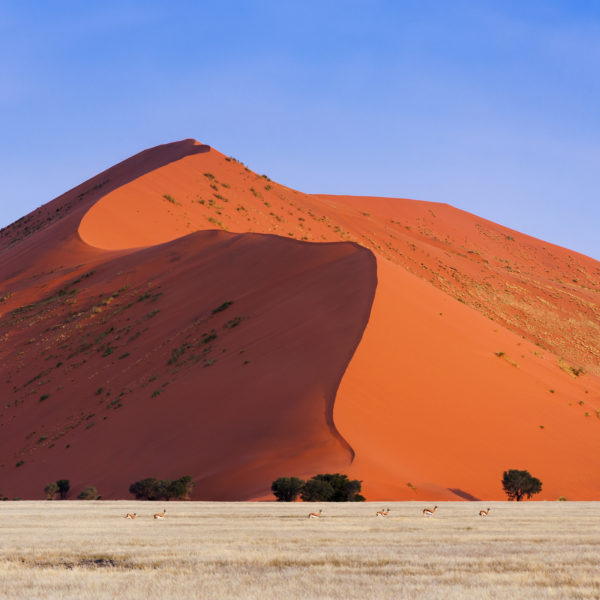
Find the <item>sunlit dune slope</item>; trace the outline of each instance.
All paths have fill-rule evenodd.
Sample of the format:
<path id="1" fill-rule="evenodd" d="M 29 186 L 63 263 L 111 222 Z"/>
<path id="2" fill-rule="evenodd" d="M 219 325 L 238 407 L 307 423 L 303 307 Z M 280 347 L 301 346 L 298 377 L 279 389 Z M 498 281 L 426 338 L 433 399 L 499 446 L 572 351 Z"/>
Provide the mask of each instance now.
<path id="1" fill-rule="evenodd" d="M 543 481 L 541 498 L 554 499 L 563 496 L 573 499 L 600 498 L 598 441 L 600 432 L 600 387 L 594 375 L 575 376 L 559 367 L 556 357 L 455 300 L 401 268 L 386 261 L 379 261 L 377 292 L 368 327 L 338 391 L 334 416 L 336 425 L 357 453 L 350 473 L 364 481 L 368 498 L 431 499 L 476 499 L 504 498 L 499 482 L 503 471 L 510 468 L 527 469 Z"/>
<path id="2" fill-rule="evenodd" d="M 511 230 L 443 204 L 402 199 L 307 195 L 283 186 L 204 145 L 188 140 L 147 150 L 90 180 L 0 232 L 1 311 L 7 404 L 0 427 L 14 433 L 1 452 L 12 457 L 2 469 L 18 491 L 28 484 L 27 469 L 43 470 L 38 457 L 56 455 L 56 472 L 69 461 L 64 436 L 98 445 L 114 437 L 128 457 L 142 453 L 116 476 L 102 476 L 104 460 L 94 458 L 93 482 L 83 480 L 87 466 L 74 466 L 73 477 L 78 484 L 101 483 L 104 494 L 121 497 L 131 479 L 149 475 L 172 476 L 189 472 L 198 480 L 197 498 L 265 498 L 270 476 L 340 470 L 362 479 L 368 499 L 502 498 L 501 473 L 507 468 L 527 468 L 544 481 L 543 498 L 600 498 L 598 438 L 600 431 L 600 263 L 592 259 Z M 59 392 L 71 400 L 68 424 L 51 436 L 38 436 L 42 421 L 30 416 L 36 395 L 56 383 L 41 365 L 68 364 L 52 347 L 70 354 L 79 346 L 85 357 L 71 364 L 62 388 L 40 403 L 51 416 L 50 397 Z M 109 312 L 143 325 L 135 351 L 115 349 L 108 356 L 100 328 L 84 339 L 77 320 L 83 303 L 95 324 Z M 231 296 L 237 316 L 252 316 L 230 329 L 220 322 L 216 330 L 223 347 L 208 343 L 214 364 L 181 368 L 179 361 L 194 354 L 204 364 L 202 336 L 214 318 L 210 310 Z M 131 373 L 91 399 L 111 415 L 101 422 L 76 389 L 119 371 L 122 364 Z M 215 410 L 207 420 L 206 435 L 192 436 L 198 390 L 206 387 Z M 143 285 L 159 285 L 162 295 L 134 302 Z M 82 281 L 76 294 L 60 286 L 92 270 L 97 273 Z M 146 434 L 127 439 L 132 423 L 139 420 Z M 15 322 L 15 310 L 37 315 L 31 330 L 30 319 Z M 265 362 L 245 358 L 247 348 L 256 347 Z M 149 362 L 137 355 L 159 346 Z M 283 410 L 270 394 L 290 399 Z M 210 274 L 211 283 L 192 274 L 196 269 Z M 195 319 L 204 317 L 202 333 L 192 328 Z M 179 422 L 173 415 L 180 403 L 186 407 Z M 246 405 L 246 390 L 261 402 Z M 182 347 L 180 358 L 170 364 L 171 353 Z M 278 318 L 272 307 L 287 307 Z M 195 340 L 189 349 L 183 331 Z M 77 420 L 73 409 L 86 405 Z M 173 430 L 185 431 L 179 443 Z M 168 332 L 175 318 L 177 334 Z M 246 309 L 245 296 L 255 299 Z M 192 233 L 218 229 L 223 233 Z"/>

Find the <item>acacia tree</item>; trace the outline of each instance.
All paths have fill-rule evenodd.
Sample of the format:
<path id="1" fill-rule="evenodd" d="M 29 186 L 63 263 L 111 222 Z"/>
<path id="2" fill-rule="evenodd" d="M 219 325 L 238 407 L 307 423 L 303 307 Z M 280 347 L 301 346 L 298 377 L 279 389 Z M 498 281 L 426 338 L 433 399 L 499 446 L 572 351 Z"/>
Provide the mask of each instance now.
<path id="1" fill-rule="evenodd" d="M 160 483 L 157 478 L 148 478 L 134 482 L 130 485 L 129 490 L 131 494 L 135 495 L 136 499 L 157 500 L 158 490 Z"/>
<path id="2" fill-rule="evenodd" d="M 96 487 L 92 486 L 86 486 L 80 493 L 77 497 L 78 500 L 97 500 L 101 497 L 98 495 Z"/>
<path id="3" fill-rule="evenodd" d="M 329 482 L 314 477 L 306 482 L 301 495 L 303 501 L 310 502 L 330 501 L 334 494 L 335 493 L 333 488 Z"/>
<path id="4" fill-rule="evenodd" d="M 147 478 L 143 480 L 137 481 L 131 484 L 129 490 L 137 499 L 156 500 L 168 500 L 172 499 L 181 500 L 185 500 L 189 499 L 193 490 L 194 484 L 192 477 L 188 475 L 175 480 L 159 480 L 156 478 Z"/>
<path id="5" fill-rule="evenodd" d="M 512 469 L 503 473 L 502 484 L 504 490 L 510 500 L 521 501 L 525 495 L 529 499 L 531 496 L 540 492 L 542 488 L 542 482 L 538 479 L 532 476 L 528 471 L 523 470 Z"/>
<path id="6" fill-rule="evenodd" d="M 303 489 L 305 484 L 303 480 L 296 477 L 281 477 L 272 482 L 271 489 L 274 495 L 277 499 L 277 501 L 284 502 L 290 502 L 295 501 Z"/>
<path id="7" fill-rule="evenodd" d="M 188 475 L 179 478 L 179 479 L 171 481 L 167 489 L 168 499 L 173 498 L 179 500 L 190 500 L 194 485 L 192 476 Z"/>
<path id="8" fill-rule="evenodd" d="M 363 501 L 366 499 L 359 493 L 361 490 L 361 481 L 357 480 L 350 480 L 347 475 L 336 473 L 334 474 L 322 474 L 316 475 L 307 481 L 302 492 L 302 499 L 305 501 L 330 501 L 334 502 L 357 501 Z"/>
<path id="9" fill-rule="evenodd" d="M 58 491 L 61 500 L 65 500 L 68 493 L 70 489 L 70 484 L 69 480 L 65 479 L 59 479 L 61 480 L 57 480 L 56 484 L 58 487 Z"/>

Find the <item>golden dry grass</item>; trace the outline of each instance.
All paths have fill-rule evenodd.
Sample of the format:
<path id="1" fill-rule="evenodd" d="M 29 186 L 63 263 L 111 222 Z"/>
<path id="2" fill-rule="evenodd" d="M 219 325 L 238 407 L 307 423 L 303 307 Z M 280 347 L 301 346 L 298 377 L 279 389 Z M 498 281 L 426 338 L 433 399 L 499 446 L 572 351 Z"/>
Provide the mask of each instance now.
<path id="1" fill-rule="evenodd" d="M 507 503 L 441 503 L 433 518 L 422 517 L 423 503 L 327 504 L 165 502 L 168 513 L 165 521 L 154 521 L 151 515 L 162 510 L 163 504 L 140 502 L 0 502 L 0 597 L 13 599 L 58 598 L 155 598 L 336 599 L 340 598 L 397 599 L 525 599 L 600 598 L 600 503 L 543 502 Z M 307 520 L 307 513 L 322 507 L 325 513 L 322 520 Z M 376 510 L 390 506 L 391 512 L 388 518 L 375 518 Z M 478 517 L 479 509 L 493 507 L 487 520 Z M 124 519 L 125 512 L 137 512 L 139 518 L 132 522 Z"/>

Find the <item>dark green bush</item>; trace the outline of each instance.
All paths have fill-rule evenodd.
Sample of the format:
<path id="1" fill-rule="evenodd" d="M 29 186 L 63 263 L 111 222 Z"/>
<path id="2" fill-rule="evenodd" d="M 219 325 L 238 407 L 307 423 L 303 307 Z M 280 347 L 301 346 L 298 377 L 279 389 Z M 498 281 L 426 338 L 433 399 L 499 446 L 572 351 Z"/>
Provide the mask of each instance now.
<path id="1" fill-rule="evenodd" d="M 44 491 L 46 495 L 46 499 L 49 500 L 54 500 L 59 491 L 58 486 L 56 483 L 57 482 L 53 482 L 44 487 Z"/>
<path id="2" fill-rule="evenodd" d="M 175 480 L 160 480 L 156 478 L 148 478 L 135 482 L 131 484 L 129 490 L 131 494 L 135 495 L 136 499 L 153 500 L 184 500 L 189 499 L 193 490 L 194 484 L 191 476 L 187 475 Z"/>
<path id="3" fill-rule="evenodd" d="M 215 314 L 223 311 L 230 307 L 233 303 L 233 301 L 226 301 L 216 308 L 212 310 L 212 314 Z"/>
<path id="4" fill-rule="evenodd" d="M 315 476 L 305 483 L 301 498 L 305 501 L 330 501 L 334 502 L 357 501 L 363 501 L 366 499 L 359 493 L 361 490 L 361 481 L 357 480 L 349 480 L 348 475 L 336 473 L 337 474 L 320 474 Z"/>
<path id="5" fill-rule="evenodd" d="M 279 502 L 283 501 L 288 502 L 295 501 L 304 488 L 305 482 L 297 477 L 281 477 L 272 482 L 271 488 L 272 492 Z"/>
<path id="6" fill-rule="evenodd" d="M 155 478 L 146 478 L 146 479 L 134 482 L 130 485 L 129 490 L 131 494 L 135 495 L 136 499 L 156 500 L 155 494 L 157 493 L 159 481 Z"/>
<path id="7" fill-rule="evenodd" d="M 86 486 L 80 493 L 77 497 L 78 500 L 96 500 L 101 497 L 98 495 L 96 487 L 92 486 Z"/>
<path id="8" fill-rule="evenodd" d="M 46 495 L 46 500 L 54 500 L 58 494 L 61 500 L 65 500 L 70 488 L 70 484 L 69 480 L 62 479 L 55 482 L 50 483 L 44 487 L 44 491 Z"/>
<path id="9" fill-rule="evenodd" d="M 65 500 L 68 493 L 70 489 L 70 484 L 69 480 L 63 479 L 59 480 L 57 480 L 58 491 L 61 500 Z"/>
<path id="10" fill-rule="evenodd" d="M 179 500 L 185 500 L 190 499 L 194 484 L 192 477 L 187 475 L 175 480 L 171 481 L 167 488 L 169 496 L 167 500 L 171 498 Z"/>
<path id="11" fill-rule="evenodd" d="M 301 495 L 302 500 L 307 502 L 312 501 L 329 501 L 335 493 L 333 487 L 328 482 L 313 478 L 306 482 Z"/>

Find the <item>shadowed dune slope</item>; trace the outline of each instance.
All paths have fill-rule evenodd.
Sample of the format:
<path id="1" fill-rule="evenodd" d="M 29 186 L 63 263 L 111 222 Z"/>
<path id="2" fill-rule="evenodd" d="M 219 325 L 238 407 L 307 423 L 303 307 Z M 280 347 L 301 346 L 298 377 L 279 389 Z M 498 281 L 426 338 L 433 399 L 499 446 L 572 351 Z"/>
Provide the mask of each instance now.
<path id="1" fill-rule="evenodd" d="M 77 269 L 59 289 L 48 289 L 35 305 L 16 309 L 2 316 L 3 350 L 2 398 L 8 400 L 1 413 L 0 455 L 4 458 L 0 473 L 4 493 L 39 498 L 46 482 L 65 477 L 77 485 L 95 484 L 105 497 L 126 497 L 129 482 L 148 476 L 175 477 L 188 473 L 197 481 L 197 497 L 205 499 L 251 498 L 268 490 L 270 482 L 283 471 L 308 473 L 321 468 L 339 469 L 349 464 L 353 452 L 332 425 L 333 400 L 340 379 L 367 322 L 375 285 L 375 264 L 371 253 L 353 244 L 314 245 L 258 234 L 236 235 L 220 232 L 199 232 L 160 246 L 152 247 Z"/>
<path id="2" fill-rule="evenodd" d="M 9 398 L 0 426 L 28 438 L 21 446 L 12 442 L 2 449 L 13 453 L 2 469 L 21 490 L 38 457 L 56 455 L 56 473 L 69 453 L 64 436 L 90 441 L 94 448 L 114 437 L 128 458 L 142 452 L 118 481 L 101 475 L 104 459 L 93 452 L 96 480 L 81 481 L 83 463 L 74 471 L 78 484 L 101 483 L 103 493 L 118 497 L 131 478 L 193 474 L 205 498 L 255 498 L 267 495 L 269 477 L 340 470 L 362 479 L 368 499 L 504 498 L 499 479 L 506 468 L 526 468 L 544 481 L 543 498 L 599 499 L 600 495 L 598 439 L 600 425 L 600 264 L 592 259 L 514 231 L 443 204 L 392 198 L 308 195 L 283 186 L 208 147 L 188 139 L 142 152 L 51 202 L 0 233 L 5 365 L 4 385 Z M 51 416 L 50 399 L 71 385 L 91 384 L 84 404 L 69 391 L 70 410 L 57 434 L 41 435 L 26 418 L 51 376 L 46 372 L 55 359 L 62 364 L 62 388 L 40 403 Z M 91 322 L 129 318 L 112 331 L 97 329 L 86 338 L 70 322 L 85 304 Z M 205 387 L 212 395 L 205 436 L 191 433 L 198 424 L 195 400 Z M 16 320 L 14 309 L 34 314 L 40 330 Z M 210 310 L 231 296 L 235 304 L 213 318 Z M 64 284 L 94 270 L 75 293 Z M 49 347 L 83 357 L 68 363 Z M 127 441 L 137 419 L 146 433 Z M 190 275 L 196 268 L 212 277 L 209 290 L 205 279 Z M 125 335 L 132 339 L 136 351 L 120 348 Z M 218 336 L 209 343 L 202 340 L 214 328 Z M 265 360 L 245 356 L 254 347 Z M 88 407 L 88 395 L 106 414 Z M 248 316 L 231 328 L 227 320 Z M 76 419 L 74 407 L 86 405 Z M 280 317 L 273 306 L 286 306 Z M 182 420 L 173 415 L 183 405 Z"/>

